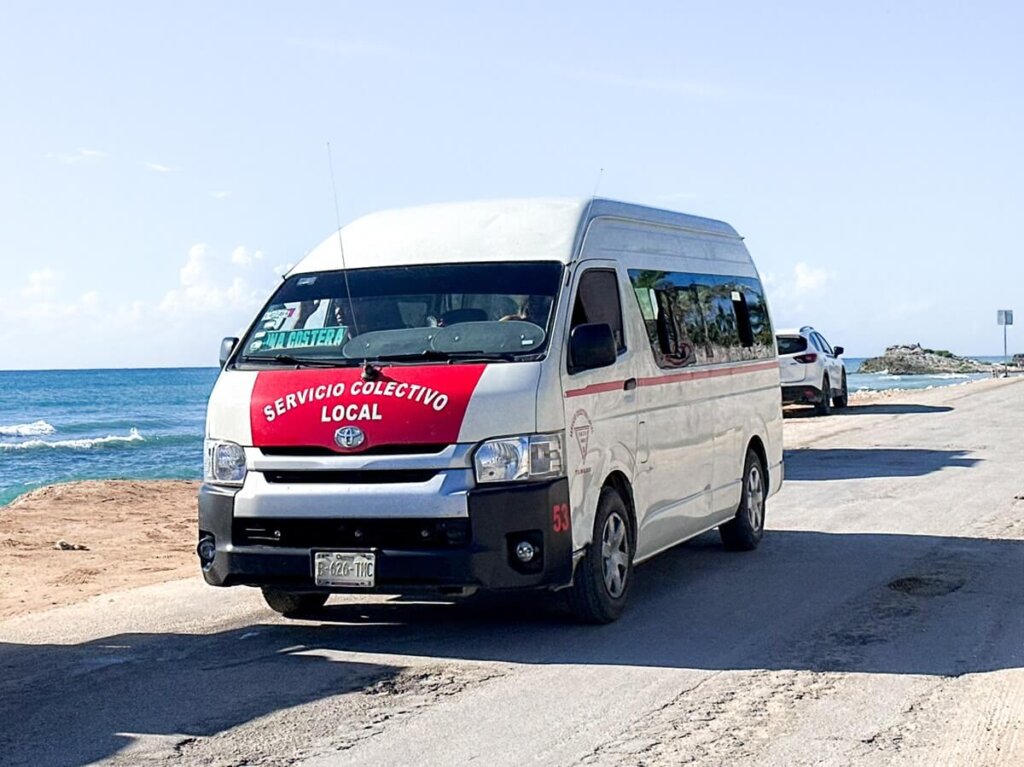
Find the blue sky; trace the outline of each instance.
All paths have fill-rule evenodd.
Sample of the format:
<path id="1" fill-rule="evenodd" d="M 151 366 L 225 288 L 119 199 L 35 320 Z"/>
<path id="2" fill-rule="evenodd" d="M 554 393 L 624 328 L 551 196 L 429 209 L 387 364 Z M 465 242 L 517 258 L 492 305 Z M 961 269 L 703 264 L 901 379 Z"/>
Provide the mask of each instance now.
<path id="1" fill-rule="evenodd" d="M 108 3 L 8 3 L 0 30 L 0 246 L 4 265 L 0 288 L 0 368 L 206 365 L 215 361 L 219 339 L 242 327 L 276 281 L 275 271 L 299 258 L 335 228 L 324 143 L 333 144 L 343 222 L 371 210 L 431 202 L 507 196 L 588 195 L 602 167 L 600 195 L 726 219 L 743 234 L 766 280 L 777 326 L 813 324 L 853 356 L 873 355 L 890 343 L 913 342 L 973 354 L 1002 353 L 996 308 L 1024 309 L 1024 257 L 1014 229 L 1020 214 L 1024 126 L 1024 14 L 1017 4 L 916 2 L 855 4 L 722 2 Z"/>

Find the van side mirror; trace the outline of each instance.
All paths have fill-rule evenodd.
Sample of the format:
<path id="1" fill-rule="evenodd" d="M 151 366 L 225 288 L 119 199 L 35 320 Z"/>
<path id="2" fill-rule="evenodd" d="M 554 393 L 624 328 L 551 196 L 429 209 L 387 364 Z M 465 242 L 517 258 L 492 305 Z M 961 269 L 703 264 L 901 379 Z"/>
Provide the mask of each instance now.
<path id="1" fill-rule="evenodd" d="M 836 357 L 837 357 L 841 356 L 844 352 L 845 351 L 844 347 L 840 346 L 836 346 L 835 348 L 834 346 L 834 353 Z"/>
<path id="2" fill-rule="evenodd" d="M 223 368 L 233 352 L 239 341 L 239 339 L 235 337 L 227 337 L 222 339 L 219 357 L 220 367 Z"/>
<path id="3" fill-rule="evenodd" d="M 617 350 L 611 326 L 606 323 L 580 324 L 572 329 L 570 336 L 569 351 L 569 373 L 575 373 L 609 366 L 615 363 L 617 356 Z"/>

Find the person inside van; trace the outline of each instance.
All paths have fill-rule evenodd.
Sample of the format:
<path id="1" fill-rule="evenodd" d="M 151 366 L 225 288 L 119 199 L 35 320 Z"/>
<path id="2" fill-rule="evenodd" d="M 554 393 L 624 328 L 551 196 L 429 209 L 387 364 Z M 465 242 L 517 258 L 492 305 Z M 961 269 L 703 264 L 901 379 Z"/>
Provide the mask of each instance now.
<path id="1" fill-rule="evenodd" d="M 521 301 L 518 310 L 514 313 L 501 317 L 499 321 L 524 321 L 532 323 L 546 329 L 553 299 L 549 296 L 529 295 L 520 297 Z"/>

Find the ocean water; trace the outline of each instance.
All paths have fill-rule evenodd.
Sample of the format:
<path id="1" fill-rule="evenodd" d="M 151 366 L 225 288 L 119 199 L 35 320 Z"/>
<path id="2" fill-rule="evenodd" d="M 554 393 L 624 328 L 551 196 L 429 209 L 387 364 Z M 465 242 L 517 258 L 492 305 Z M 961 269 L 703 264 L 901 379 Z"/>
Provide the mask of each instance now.
<path id="1" fill-rule="evenodd" d="M 991 374 L 946 374 L 924 375 L 893 375 L 886 373 L 864 374 L 857 372 L 866 358 L 843 358 L 848 375 L 849 388 L 851 392 L 889 391 L 894 390 L 920 390 L 962 384 L 972 381 L 990 378 Z M 975 356 L 970 358 L 978 361 L 1002 364 L 1003 357 Z"/>
<path id="2" fill-rule="evenodd" d="M 0 371 L 0 506 L 28 490 L 51 483 L 83 479 L 120 478 L 200 479 L 202 474 L 202 448 L 206 403 L 219 371 L 215 368 L 178 369 L 49 371 Z"/>
<path id="3" fill-rule="evenodd" d="M 121 478 L 138 479 L 200 479 L 202 471 L 202 445 L 206 404 L 219 370 L 215 368 L 53 371 L 0 371 L 0 507 L 24 492 L 47 484 L 83 479 Z M 968 375 L 916 376 L 867 375 L 856 373 L 863 359 L 849 357 L 846 361 L 851 391 L 926 388 L 959 384 L 985 376 Z M 1000 357 L 982 360 L 1001 361 Z"/>

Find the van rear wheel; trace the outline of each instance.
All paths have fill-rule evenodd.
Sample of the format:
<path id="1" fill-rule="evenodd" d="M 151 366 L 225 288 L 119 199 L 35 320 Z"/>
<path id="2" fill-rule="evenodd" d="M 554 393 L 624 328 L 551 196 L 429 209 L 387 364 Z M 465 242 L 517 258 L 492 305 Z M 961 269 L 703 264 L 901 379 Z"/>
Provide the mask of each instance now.
<path id="1" fill-rule="evenodd" d="M 719 526 L 719 532 L 724 545 L 727 549 L 737 551 L 747 551 L 756 549 L 763 535 L 767 489 L 767 475 L 760 457 L 754 450 L 748 449 L 745 461 L 741 498 L 737 511 L 733 519 Z"/>
<path id="2" fill-rule="evenodd" d="M 300 617 L 312 614 L 323 608 L 328 598 L 328 594 L 322 593 L 300 593 L 270 588 L 263 588 L 262 593 L 265 601 L 270 608 L 285 617 Z"/>
<path id="3" fill-rule="evenodd" d="M 616 490 L 606 486 L 601 492 L 596 515 L 592 542 L 587 553 L 577 565 L 569 598 L 570 606 L 580 621 L 593 624 L 606 624 L 618 619 L 625 607 L 632 581 L 634 545 L 633 534 L 629 514 L 624 501 Z"/>

